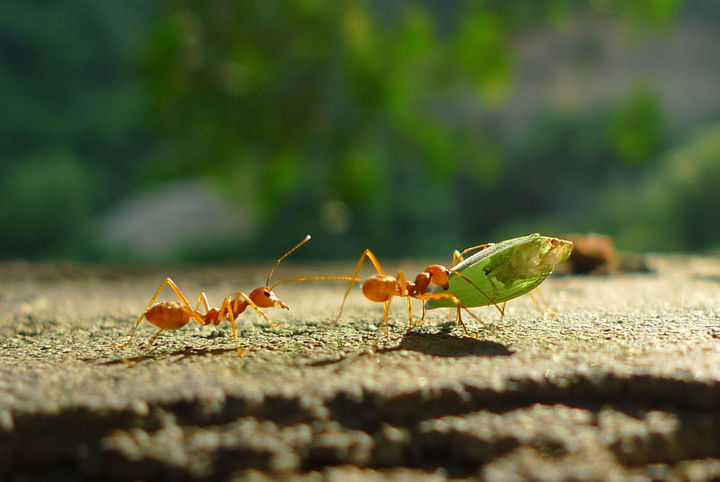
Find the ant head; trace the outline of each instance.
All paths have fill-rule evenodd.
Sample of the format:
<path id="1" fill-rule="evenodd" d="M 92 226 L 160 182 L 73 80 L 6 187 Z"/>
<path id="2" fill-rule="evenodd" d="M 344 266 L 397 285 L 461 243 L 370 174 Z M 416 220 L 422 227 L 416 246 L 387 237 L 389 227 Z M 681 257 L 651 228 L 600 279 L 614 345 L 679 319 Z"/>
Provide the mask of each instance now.
<path id="1" fill-rule="evenodd" d="M 431 274 L 426 271 L 419 273 L 416 277 L 414 281 L 414 285 L 417 293 L 425 293 L 429 284 L 431 280 Z"/>
<path id="2" fill-rule="evenodd" d="M 275 270 L 280 263 L 284 259 L 312 238 L 308 234 L 303 240 L 279 258 L 272 267 L 264 287 L 257 288 L 250 292 L 249 297 L 257 306 L 262 308 L 279 307 L 289 311 L 288 305 L 279 299 L 274 293 L 269 285 L 270 280 Z"/>
<path id="3" fill-rule="evenodd" d="M 430 277 L 430 282 L 442 287 L 446 290 L 449 288 L 449 279 L 450 271 L 447 267 L 440 265 L 430 265 L 425 268 L 424 273 L 428 273 Z"/>
<path id="4" fill-rule="evenodd" d="M 263 308 L 279 307 L 288 311 L 289 309 L 288 305 L 279 299 L 269 287 L 265 286 L 254 289 L 250 292 L 248 296 L 258 307 Z"/>

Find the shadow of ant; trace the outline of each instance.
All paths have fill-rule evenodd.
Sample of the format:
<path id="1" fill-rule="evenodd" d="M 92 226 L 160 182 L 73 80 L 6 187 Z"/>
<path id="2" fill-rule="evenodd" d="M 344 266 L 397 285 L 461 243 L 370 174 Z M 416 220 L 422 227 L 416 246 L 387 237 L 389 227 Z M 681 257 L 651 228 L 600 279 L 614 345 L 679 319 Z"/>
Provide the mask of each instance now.
<path id="1" fill-rule="evenodd" d="M 304 365 L 310 367 L 320 367 L 338 364 L 342 365 L 367 355 L 384 354 L 404 350 L 413 351 L 432 356 L 447 357 L 482 356 L 486 357 L 511 356 L 514 352 L 502 343 L 468 337 L 460 337 L 446 333 L 426 333 L 409 331 L 405 333 L 397 345 L 372 348 L 335 358 L 315 360 Z M 95 363 L 96 365 L 109 366 L 122 364 L 133 365 L 149 360 L 171 359 L 178 361 L 199 357 L 220 355 L 235 351 L 231 348 L 197 348 L 189 346 L 169 352 L 156 352 L 155 347 L 136 356 L 130 357 L 122 357 Z M 84 361 L 94 361 L 88 359 Z"/>
<path id="2" fill-rule="evenodd" d="M 148 360 L 172 359 L 178 361 L 198 357 L 211 356 L 224 354 L 230 352 L 235 352 L 236 350 L 232 348 L 196 348 L 188 346 L 171 352 L 161 352 L 155 353 L 155 349 L 147 350 L 139 355 L 131 357 L 122 357 L 100 362 L 93 363 L 96 365 L 107 366 L 118 365 L 123 364 L 132 366 Z M 82 359 L 81 361 L 93 362 L 95 360 L 89 359 Z"/>
<path id="3" fill-rule="evenodd" d="M 394 350 L 408 350 L 422 353 L 433 356 L 448 357 L 479 356 L 484 356 L 488 357 L 497 356 L 509 356 L 515 353 L 505 345 L 497 342 L 468 337 L 460 337 L 445 333 L 435 333 L 407 332 L 403 337 L 400 343 Z"/>
<path id="4" fill-rule="evenodd" d="M 398 345 L 385 347 L 369 348 L 361 352 L 349 354 L 338 358 L 316 360 L 305 365 L 312 367 L 323 367 L 337 364 L 339 369 L 354 361 L 358 360 L 362 357 L 394 352 L 402 350 L 416 351 L 431 356 L 448 357 L 481 356 L 491 357 L 498 356 L 511 356 L 514 352 L 505 345 L 497 342 L 467 337 L 459 337 L 444 333 L 428 333 L 406 332 Z"/>

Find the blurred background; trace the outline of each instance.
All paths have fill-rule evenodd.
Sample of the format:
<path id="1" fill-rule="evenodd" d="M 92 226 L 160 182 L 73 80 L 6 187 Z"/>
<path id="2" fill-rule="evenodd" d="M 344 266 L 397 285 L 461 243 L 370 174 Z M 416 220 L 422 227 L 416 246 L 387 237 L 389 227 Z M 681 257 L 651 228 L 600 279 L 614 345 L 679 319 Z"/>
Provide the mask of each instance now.
<path id="1" fill-rule="evenodd" d="M 547 234 L 594 231 L 612 235 L 619 249 L 641 251 L 720 250 L 720 2 L 712 0 L 517 0 L 453 1 L 210 0 L 203 2 L 144 0 L 101 2 L 86 0 L 12 0 L 0 3 L 0 259 L 56 259 L 86 262 L 207 262 L 276 257 L 311 232 L 314 239 L 293 257 L 355 259 L 366 246 L 382 257 L 450 257 L 451 250 L 537 231 Z"/>

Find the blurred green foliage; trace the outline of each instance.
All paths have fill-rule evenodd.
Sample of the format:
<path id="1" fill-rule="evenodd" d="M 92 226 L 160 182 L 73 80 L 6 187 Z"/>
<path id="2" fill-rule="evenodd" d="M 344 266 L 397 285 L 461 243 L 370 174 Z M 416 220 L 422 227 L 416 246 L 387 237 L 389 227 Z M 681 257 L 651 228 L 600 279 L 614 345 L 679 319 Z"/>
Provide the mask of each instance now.
<path id="1" fill-rule="evenodd" d="M 621 100 L 621 104 L 612 115 L 608 123 L 608 132 L 610 143 L 619 157 L 630 163 L 643 163 L 649 161 L 659 154 L 664 142 L 663 114 L 658 104 L 654 92 L 646 87 L 638 87 L 629 93 L 626 99 Z"/>
<path id="2" fill-rule="evenodd" d="M 98 254 L 92 231 L 94 218 L 136 182 L 134 166 L 139 164 L 144 147 L 142 117 L 146 95 L 135 67 L 139 41 L 150 20 L 150 9 L 141 1 L 105 3 L 82 0 L 33 0 L 25 2 L 0 2 L 0 230 L 0 256 L 49 257 L 95 258 Z"/>
<path id="3" fill-rule="evenodd" d="M 478 107 L 501 91 L 508 81 L 508 36 L 514 16 L 499 16 L 498 7 L 461 10 L 467 14 L 453 19 L 451 31 L 442 36 L 429 11 L 410 1 L 393 11 L 373 11 L 388 7 L 361 2 L 317 2 L 217 1 L 197 4 L 176 3 L 159 22 L 145 59 L 149 72 L 159 135 L 168 140 L 147 172 L 153 178 L 195 175 L 214 176 L 238 201 L 259 207 L 263 228 L 260 246 L 276 251 L 287 243 L 286 232 L 322 231 L 326 206 L 345 205 L 352 216 L 350 231 L 335 233 L 333 241 L 317 248 L 327 255 L 352 255 L 366 245 L 396 245 L 393 254 L 418 254 L 428 248 L 421 238 L 441 227 L 444 239 L 456 241 L 461 228 L 447 223 L 447 213 L 453 210 L 458 200 L 451 183 L 468 163 L 475 164 L 470 174 L 497 171 L 497 159 L 479 155 L 483 145 L 493 144 L 476 126 L 456 119 L 455 108 L 464 103 Z"/>
<path id="4" fill-rule="evenodd" d="M 0 226 L 3 226 L 3 242 L 10 251 L 25 255 L 44 252 L 51 256 L 57 256 L 83 248 L 87 249 L 90 244 L 90 221 L 92 212 L 92 201 L 96 198 L 94 181 L 83 168 L 81 162 L 71 154 L 55 151 L 45 152 L 39 151 L 34 153 L 34 157 L 27 158 L 3 180 L 3 188 L 0 192 Z"/>
<path id="5" fill-rule="evenodd" d="M 583 14 L 619 18 L 636 27 L 653 28 L 671 23 L 682 4 L 680 0 L 586 0 L 527 0 L 442 3 L 430 1 L 213 0 L 206 2 L 171 0 L 101 4 L 84 0 L 6 3 L 0 6 L 0 89 L 4 94 L 0 173 L 0 256 L 102 258 L 111 255 L 97 243 L 96 221 L 124 195 L 177 179 L 203 178 L 221 191 L 232 203 L 253 213 L 254 230 L 251 239 L 228 240 L 221 251 L 204 252 L 207 257 L 274 256 L 308 232 L 316 237 L 298 256 L 354 257 L 367 246 L 386 256 L 439 256 L 465 245 L 540 230 L 550 234 L 591 229 L 619 235 L 619 246 L 634 249 L 701 249 L 713 246 L 718 235 L 709 227 L 690 228 L 683 208 L 713 204 L 711 173 L 693 176 L 688 184 L 669 183 L 679 168 L 663 156 L 675 143 L 651 82 L 640 83 L 614 102 L 588 112 L 567 113 L 550 108 L 538 113 L 522 132 L 510 135 L 498 127 L 513 81 L 513 37 L 539 25 L 563 25 Z M 680 149 L 700 169 L 712 170 L 710 158 L 701 138 Z M 626 202 L 664 198 L 646 213 L 648 223 L 629 219 Z M 198 259 L 202 249 L 184 251 L 189 259 Z"/>
<path id="6" fill-rule="evenodd" d="M 720 223 L 716 222 L 720 208 L 720 123 L 705 127 L 681 147 L 668 152 L 642 181 L 631 185 L 624 183 L 615 186 L 607 204 L 598 216 L 599 221 L 607 231 L 616 233 L 620 243 L 639 249 L 660 251 L 716 249 L 720 248 Z"/>

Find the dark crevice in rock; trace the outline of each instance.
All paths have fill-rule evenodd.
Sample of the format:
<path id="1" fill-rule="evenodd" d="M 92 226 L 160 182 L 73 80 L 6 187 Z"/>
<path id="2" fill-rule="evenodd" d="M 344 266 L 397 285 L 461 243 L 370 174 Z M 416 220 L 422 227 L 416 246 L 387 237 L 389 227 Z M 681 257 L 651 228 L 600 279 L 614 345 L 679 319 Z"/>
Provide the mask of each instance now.
<path id="1" fill-rule="evenodd" d="M 0 479 L 15 474 L 37 475 L 55 469 L 90 477 L 111 473 L 120 478 L 144 479 L 163 478 L 176 479 L 205 477 L 188 463 L 165 461 L 162 456 L 137 458 L 103 446 L 103 439 L 114 432 L 140 429 L 150 436 L 169 424 L 179 427 L 179 445 L 186 443 L 181 433 L 216 426 L 222 427 L 241 419 L 267 421 L 279 434 L 283 427 L 305 426 L 313 427 L 305 441 L 285 442 L 280 434 L 275 445 L 261 446 L 230 444 L 210 447 L 205 455 L 213 477 L 248 468 L 273 471 L 310 471 L 325 467 L 350 464 L 361 467 L 412 467 L 430 471 L 443 467 L 453 476 L 468 476 L 476 473 L 482 466 L 528 443 L 511 436 L 480 436 L 460 430 L 430 431 L 418 428 L 423 421 L 448 416 L 460 416 L 482 411 L 501 415 L 540 404 L 582 408 L 597 413 L 602 410 L 615 410 L 640 420 L 650 411 L 669 413 L 678 419 L 677 427 L 668 431 L 613 436 L 607 447 L 621 465 L 634 468 L 655 464 L 673 465 L 686 460 L 720 457 L 720 414 L 715 414 L 720 402 L 719 384 L 639 375 L 621 377 L 604 375 L 551 381 L 520 380 L 508 382 L 506 390 L 496 390 L 468 383 L 388 395 L 368 390 L 352 393 L 338 392 L 329 400 L 302 399 L 278 395 L 257 399 L 230 397 L 214 404 L 203 400 L 182 400 L 151 405 L 146 415 L 128 409 L 100 412 L 87 408 L 66 410 L 56 414 L 15 413 L 13 430 L 0 432 Z M 537 440 L 533 444 L 537 451 L 551 457 L 563 457 L 567 448 L 559 440 Z M 322 429 L 326 424 L 335 424 L 330 433 Z"/>
<path id="2" fill-rule="evenodd" d="M 510 382 L 507 389 L 501 390 L 474 386 L 470 384 L 409 392 L 390 397 L 371 391 L 364 391 L 360 394 L 339 393 L 332 399 L 326 402 L 332 418 L 351 428 L 375 431 L 383 422 L 395 425 L 408 425 L 426 419 L 449 415 L 458 415 L 483 409 L 496 413 L 503 413 L 536 404 L 558 404 L 596 410 L 608 405 L 633 415 L 639 410 L 692 411 L 714 411 L 720 404 L 720 386 L 715 383 L 670 379 L 639 375 L 622 378 L 608 375 L 597 377 L 576 377 L 570 380 L 540 382 L 528 379 Z"/>
<path id="3" fill-rule="evenodd" d="M 654 432 L 628 437 L 621 437 L 609 445 L 610 450 L 620 464 L 630 467 L 638 467 L 651 464 L 665 464 L 674 465 L 684 460 L 688 460 L 720 457 L 720 414 L 712 413 L 693 414 L 685 413 L 678 413 L 679 425 L 676 429 L 669 432 Z"/>
<path id="4" fill-rule="evenodd" d="M 310 406 L 301 399 L 281 396 L 267 396 L 263 398 L 253 399 L 229 396 L 222 402 L 215 404 L 200 400 L 185 400 L 163 404 L 162 409 L 173 414 L 180 425 L 194 425 L 201 426 L 225 424 L 242 417 L 251 416 L 259 420 L 269 420 L 284 425 L 291 425 L 310 422 L 318 418 L 318 406 Z"/>

